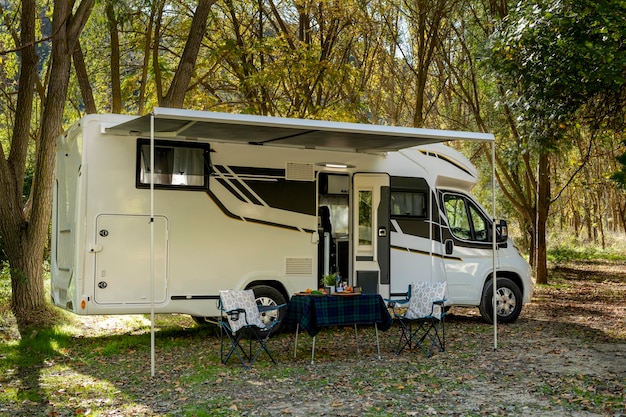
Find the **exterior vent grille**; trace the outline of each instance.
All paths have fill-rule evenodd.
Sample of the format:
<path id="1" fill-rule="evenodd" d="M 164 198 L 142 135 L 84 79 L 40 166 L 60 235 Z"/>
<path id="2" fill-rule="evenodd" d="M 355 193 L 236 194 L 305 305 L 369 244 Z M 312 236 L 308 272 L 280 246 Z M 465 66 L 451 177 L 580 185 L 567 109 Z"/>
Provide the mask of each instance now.
<path id="1" fill-rule="evenodd" d="M 286 258 L 286 275 L 313 275 L 313 258 Z"/>
<path id="2" fill-rule="evenodd" d="M 305 181 L 314 181 L 315 177 L 314 164 L 304 163 L 286 162 L 286 180 Z"/>

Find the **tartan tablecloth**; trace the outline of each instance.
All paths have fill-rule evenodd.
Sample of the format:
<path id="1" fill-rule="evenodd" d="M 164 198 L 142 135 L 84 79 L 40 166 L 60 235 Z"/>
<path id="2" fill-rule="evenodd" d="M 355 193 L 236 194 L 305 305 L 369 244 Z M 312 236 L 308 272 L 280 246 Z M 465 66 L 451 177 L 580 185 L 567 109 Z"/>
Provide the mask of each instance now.
<path id="1" fill-rule="evenodd" d="M 361 324 L 377 324 L 379 330 L 388 330 L 392 324 L 392 319 L 382 298 L 379 294 L 362 294 L 357 296 L 324 296 L 320 297 L 310 296 L 293 296 L 288 305 L 283 321 L 287 326 L 294 327 L 298 324 L 312 336 L 316 335 L 322 327 Z"/>

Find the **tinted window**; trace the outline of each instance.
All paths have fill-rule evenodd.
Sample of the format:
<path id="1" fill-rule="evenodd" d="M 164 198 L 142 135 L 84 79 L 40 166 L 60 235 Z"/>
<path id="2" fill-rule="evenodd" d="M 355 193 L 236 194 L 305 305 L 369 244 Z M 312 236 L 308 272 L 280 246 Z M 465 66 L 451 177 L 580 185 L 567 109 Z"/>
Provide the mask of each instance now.
<path id="1" fill-rule="evenodd" d="M 403 216 L 426 217 L 425 192 L 400 191 L 391 191 L 391 216 Z"/>

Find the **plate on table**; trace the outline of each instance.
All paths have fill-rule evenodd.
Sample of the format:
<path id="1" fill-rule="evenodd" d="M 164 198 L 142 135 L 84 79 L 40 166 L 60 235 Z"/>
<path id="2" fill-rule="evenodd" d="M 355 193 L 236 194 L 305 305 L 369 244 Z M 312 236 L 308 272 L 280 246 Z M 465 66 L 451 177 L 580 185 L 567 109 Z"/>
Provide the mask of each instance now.
<path id="1" fill-rule="evenodd" d="M 333 292 L 335 293 L 331 293 L 331 295 L 336 296 L 359 296 L 363 293 L 359 292 Z"/>
<path id="2" fill-rule="evenodd" d="M 296 296 L 306 296 L 319 297 L 323 297 L 327 295 L 326 293 L 316 294 L 308 292 L 299 292 L 294 294 Z"/>

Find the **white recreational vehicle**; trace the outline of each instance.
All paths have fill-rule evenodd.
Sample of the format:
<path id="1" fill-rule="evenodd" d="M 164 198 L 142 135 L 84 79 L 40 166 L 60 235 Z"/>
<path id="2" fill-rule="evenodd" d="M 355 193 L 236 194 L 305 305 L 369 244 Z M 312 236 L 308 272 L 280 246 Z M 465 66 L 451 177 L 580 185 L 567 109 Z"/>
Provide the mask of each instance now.
<path id="1" fill-rule="evenodd" d="M 218 290 L 252 288 L 262 304 L 285 303 L 293 293 L 318 287 L 323 274 L 337 272 L 343 280 L 386 297 L 406 294 L 409 283 L 416 280 L 447 280 L 450 299 L 455 306 L 478 307 L 485 318 L 491 321 L 493 292 L 491 278 L 494 263 L 498 272 L 497 296 L 499 321 L 514 321 L 533 292 L 529 267 L 508 239 L 505 221 L 498 222 L 493 240 L 493 219 L 468 193 L 477 180 L 477 171 L 463 155 L 439 143 L 450 140 L 494 140 L 486 134 L 392 127 L 156 108 L 152 114 L 141 117 L 117 115 L 88 115 L 73 125 L 58 140 L 54 194 L 51 269 L 51 293 L 54 304 L 77 314 L 186 313 L 200 320 L 217 315 Z"/>

